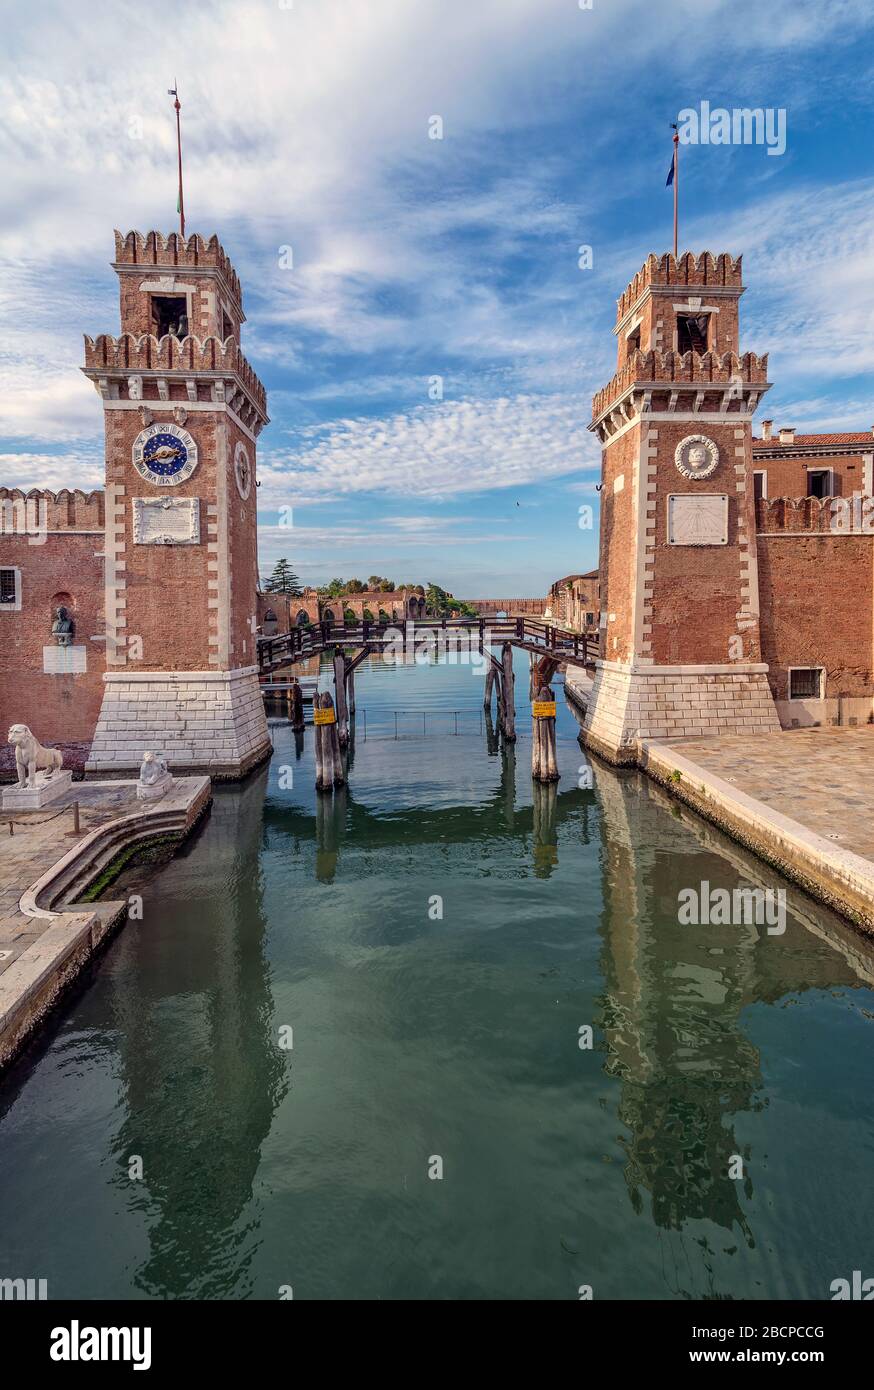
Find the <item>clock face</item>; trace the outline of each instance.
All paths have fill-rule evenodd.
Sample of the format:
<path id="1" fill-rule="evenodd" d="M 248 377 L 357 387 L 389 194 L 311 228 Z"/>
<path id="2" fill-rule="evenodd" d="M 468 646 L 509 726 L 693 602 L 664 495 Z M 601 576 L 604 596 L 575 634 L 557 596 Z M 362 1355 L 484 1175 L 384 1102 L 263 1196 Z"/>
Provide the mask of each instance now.
<path id="1" fill-rule="evenodd" d="M 243 444 L 238 442 L 235 450 L 234 465 L 235 479 L 240 496 L 244 501 L 248 498 L 251 486 L 252 472 L 247 452 Z"/>
<path id="2" fill-rule="evenodd" d="M 132 456 L 134 466 L 143 478 L 158 486 L 177 485 L 187 480 L 193 473 L 198 461 L 196 443 L 187 431 L 172 423 L 156 423 L 141 431 L 134 442 Z"/>

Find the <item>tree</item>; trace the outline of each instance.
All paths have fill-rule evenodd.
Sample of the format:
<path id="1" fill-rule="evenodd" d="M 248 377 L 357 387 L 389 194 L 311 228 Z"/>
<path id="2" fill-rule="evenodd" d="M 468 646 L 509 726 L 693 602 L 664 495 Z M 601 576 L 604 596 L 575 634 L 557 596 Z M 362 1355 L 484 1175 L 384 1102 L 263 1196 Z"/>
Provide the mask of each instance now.
<path id="1" fill-rule="evenodd" d="M 345 593 L 350 594 L 356 594 L 366 592 L 368 586 L 359 579 L 353 578 L 347 582 Z"/>
<path id="2" fill-rule="evenodd" d="M 265 591 L 269 593 L 282 593 L 297 597 L 303 593 L 299 578 L 292 570 L 288 561 L 283 558 L 276 563 L 272 573 L 265 584 Z"/>

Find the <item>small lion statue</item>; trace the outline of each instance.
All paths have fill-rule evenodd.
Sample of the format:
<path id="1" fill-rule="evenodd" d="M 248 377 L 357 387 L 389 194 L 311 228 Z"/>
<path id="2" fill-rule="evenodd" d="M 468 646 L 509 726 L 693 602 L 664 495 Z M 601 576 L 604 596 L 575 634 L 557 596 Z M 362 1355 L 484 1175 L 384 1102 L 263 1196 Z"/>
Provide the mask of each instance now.
<path id="1" fill-rule="evenodd" d="M 35 788 L 37 771 L 44 769 L 47 781 L 57 771 L 61 770 L 63 765 L 63 756 L 60 750 L 44 748 L 26 724 L 15 724 L 10 727 L 8 735 L 8 743 L 15 748 L 15 759 L 19 788 Z"/>
<path id="2" fill-rule="evenodd" d="M 154 751 L 146 751 L 143 755 L 140 771 L 140 782 L 147 786 L 153 785 L 167 777 L 168 770 L 165 758 L 161 753 Z"/>

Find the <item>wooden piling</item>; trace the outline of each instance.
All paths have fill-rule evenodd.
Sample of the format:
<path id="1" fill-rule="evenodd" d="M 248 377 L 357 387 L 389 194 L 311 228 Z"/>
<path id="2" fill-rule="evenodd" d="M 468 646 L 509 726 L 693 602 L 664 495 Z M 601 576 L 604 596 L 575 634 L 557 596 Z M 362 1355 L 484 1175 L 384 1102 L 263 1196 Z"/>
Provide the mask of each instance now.
<path id="1" fill-rule="evenodd" d="M 347 678 L 348 704 L 350 718 L 354 718 L 356 711 L 355 688 L 355 681 L 354 670 L 351 670 Z"/>
<path id="2" fill-rule="evenodd" d="M 295 679 L 289 692 L 290 702 L 289 716 L 294 730 L 300 730 L 304 729 L 304 715 L 302 691 L 299 681 Z"/>
<path id="3" fill-rule="evenodd" d="M 318 722 L 318 712 L 321 708 L 319 696 L 317 692 L 314 697 L 314 741 L 316 776 L 316 791 L 323 791 L 330 790 L 333 784 L 333 757 L 331 753 L 331 766 L 329 775 L 326 766 L 326 741 L 329 748 L 331 743 L 324 738 L 328 727 Z"/>
<path id="4" fill-rule="evenodd" d="M 348 745 L 349 731 L 349 719 L 346 695 L 346 661 L 344 653 L 340 648 L 336 648 L 333 663 L 336 701 L 337 735 L 339 742 L 339 746 L 344 748 Z"/>
<path id="5" fill-rule="evenodd" d="M 491 712 L 496 676 L 496 670 L 493 662 L 489 658 L 485 682 L 483 708 Z"/>
<path id="6" fill-rule="evenodd" d="M 547 783 L 559 780 L 556 751 L 555 716 L 542 713 L 538 707 L 554 708 L 555 703 L 553 691 L 547 686 L 542 686 L 533 707 L 532 752 L 532 775 L 536 781 Z"/>
<path id="7" fill-rule="evenodd" d="M 509 741 L 516 741 L 515 722 L 514 681 L 512 647 L 511 643 L 504 643 L 502 650 L 502 662 L 503 726 L 504 737 Z"/>
<path id="8" fill-rule="evenodd" d="M 333 721 L 323 726 L 326 737 L 325 752 L 325 760 L 326 772 L 331 775 L 334 787 L 344 785 L 346 778 L 339 738 L 339 726 L 336 717 Z M 334 702 L 329 692 L 323 692 L 320 698 L 321 709 L 334 712 Z"/>

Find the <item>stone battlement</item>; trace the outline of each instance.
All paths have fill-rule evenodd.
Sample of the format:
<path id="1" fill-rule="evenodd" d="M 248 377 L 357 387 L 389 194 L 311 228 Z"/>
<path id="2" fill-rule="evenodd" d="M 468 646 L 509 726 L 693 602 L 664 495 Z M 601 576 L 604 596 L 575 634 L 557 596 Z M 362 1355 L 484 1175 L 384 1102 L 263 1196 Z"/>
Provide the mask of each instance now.
<path id="1" fill-rule="evenodd" d="M 763 386 L 767 384 L 768 353 L 760 357 L 750 351 L 740 356 L 733 353 L 721 354 L 710 352 L 700 355 L 690 351 L 684 354 L 652 350 L 645 352 L 637 349 L 606 386 L 597 392 L 593 398 L 593 418 L 597 418 L 635 382 L 706 386 L 711 385 L 751 384 Z"/>
<path id="2" fill-rule="evenodd" d="M 183 239 L 177 232 L 166 236 L 154 230 L 143 234 L 132 230 L 125 234 L 116 229 L 114 233 L 116 250 L 116 265 L 136 265 L 144 268 L 159 267 L 216 268 L 225 279 L 238 304 L 242 307 L 242 294 L 239 280 L 229 259 L 215 234 L 206 241 L 197 232 Z"/>
<path id="3" fill-rule="evenodd" d="M 103 489 L 90 491 L 62 489 L 56 493 L 46 489 L 33 489 L 25 491 L 15 488 L 0 487 L 0 535 L 33 529 L 36 524 L 50 531 L 84 531 L 103 530 L 105 521 L 105 495 Z"/>
<path id="4" fill-rule="evenodd" d="M 803 497 L 760 498 L 756 500 L 756 529 L 759 534 L 799 533 L 828 533 L 837 535 L 874 533 L 874 498 L 857 495 L 852 497 L 831 497 L 827 498 Z"/>
<path id="5" fill-rule="evenodd" d="M 193 335 L 180 339 L 167 333 L 160 340 L 152 334 L 141 335 L 123 334 L 118 337 L 102 334 L 95 339 L 85 334 L 85 372 L 107 370 L 133 374 L 143 371 L 166 372 L 206 371 L 235 374 L 266 417 L 266 390 L 233 338 L 228 337 L 223 344 L 220 339 L 211 336 L 202 341 Z"/>
<path id="6" fill-rule="evenodd" d="M 649 256 L 617 301 L 617 323 L 622 320 L 646 288 L 676 286 L 687 290 L 693 287 L 727 287 L 741 289 L 742 257 L 733 258 L 727 253 L 713 254 L 706 251 L 697 256 L 688 251 L 675 259 L 673 255 L 666 253 L 659 258 L 654 253 Z"/>

